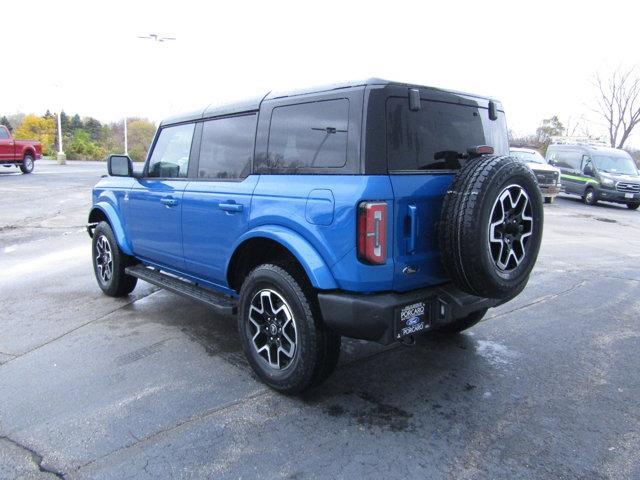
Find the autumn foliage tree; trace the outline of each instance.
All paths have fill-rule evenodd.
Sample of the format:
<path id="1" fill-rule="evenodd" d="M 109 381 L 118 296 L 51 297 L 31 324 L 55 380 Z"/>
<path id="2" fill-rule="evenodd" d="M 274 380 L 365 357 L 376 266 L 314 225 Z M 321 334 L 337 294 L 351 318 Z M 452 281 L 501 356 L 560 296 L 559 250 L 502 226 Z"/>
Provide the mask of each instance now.
<path id="1" fill-rule="evenodd" d="M 14 130 L 13 135 L 16 139 L 34 140 L 39 141 L 42 145 L 44 155 L 52 155 L 55 151 L 55 144 L 56 126 L 54 118 L 47 118 L 34 115 L 27 115 L 18 127 Z"/>

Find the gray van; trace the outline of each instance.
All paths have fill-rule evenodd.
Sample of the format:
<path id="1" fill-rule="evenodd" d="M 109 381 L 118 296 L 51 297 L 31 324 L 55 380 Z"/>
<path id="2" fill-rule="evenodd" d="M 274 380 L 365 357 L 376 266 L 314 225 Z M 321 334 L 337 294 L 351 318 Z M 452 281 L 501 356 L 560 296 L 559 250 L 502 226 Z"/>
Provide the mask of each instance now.
<path id="1" fill-rule="evenodd" d="M 634 210 L 640 208 L 640 174 L 633 159 L 626 151 L 608 147 L 583 144 L 553 144 L 548 147 L 546 154 L 546 159 L 548 163 L 560 169 L 562 176 L 562 184 L 564 192 L 581 196 L 586 204 L 595 205 L 599 200 L 624 204 L 630 209 Z"/>

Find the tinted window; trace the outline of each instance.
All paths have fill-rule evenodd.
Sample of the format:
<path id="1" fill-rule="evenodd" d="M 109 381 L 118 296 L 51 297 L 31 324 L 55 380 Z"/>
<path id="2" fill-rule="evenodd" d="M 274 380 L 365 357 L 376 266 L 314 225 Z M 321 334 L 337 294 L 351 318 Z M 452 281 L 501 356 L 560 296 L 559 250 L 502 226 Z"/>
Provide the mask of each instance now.
<path id="1" fill-rule="evenodd" d="M 182 178 L 187 177 L 190 151 L 195 123 L 162 128 L 157 140 L 150 159 L 148 169 L 148 177 L 163 178 Z"/>
<path id="2" fill-rule="evenodd" d="M 0 139 L 8 139 L 9 137 L 8 133 L 7 132 L 4 128 L 0 128 Z"/>
<path id="3" fill-rule="evenodd" d="M 310 168 L 335 168 L 344 166 L 346 161 L 349 103 L 348 99 L 341 99 L 278 107 L 273 109 L 270 127 L 266 168 L 294 172 Z"/>
<path id="4" fill-rule="evenodd" d="M 246 177 L 249 173 L 254 150 L 254 142 L 256 126 L 256 115 L 245 115 L 243 116 L 223 118 L 204 122 L 200 150 L 198 173 L 199 178 L 235 179 Z"/>
<path id="5" fill-rule="evenodd" d="M 557 166 L 563 168 L 576 169 L 574 170 L 580 169 L 581 164 L 582 156 L 581 152 L 577 151 L 565 150 L 553 150 L 548 156 L 549 161 L 553 162 Z"/>
<path id="6" fill-rule="evenodd" d="M 392 97 L 388 99 L 386 107 L 387 122 L 387 152 L 388 166 L 390 171 L 445 169 L 458 169 L 465 160 L 459 157 L 466 155 L 468 148 L 483 145 L 489 145 L 493 147 L 496 154 L 508 154 L 508 141 L 504 114 L 499 111 L 497 121 L 489 121 L 487 109 L 475 107 L 423 100 L 419 111 L 410 111 L 407 98 Z"/>

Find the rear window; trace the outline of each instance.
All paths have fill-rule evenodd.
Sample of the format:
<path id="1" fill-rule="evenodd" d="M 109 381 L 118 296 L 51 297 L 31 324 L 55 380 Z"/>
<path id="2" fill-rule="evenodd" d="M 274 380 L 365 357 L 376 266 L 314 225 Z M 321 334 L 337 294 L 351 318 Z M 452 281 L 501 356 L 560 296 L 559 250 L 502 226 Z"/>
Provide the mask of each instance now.
<path id="1" fill-rule="evenodd" d="M 421 101 L 421 111 L 410 111 L 407 98 L 392 97 L 387 100 L 386 109 L 387 141 L 387 157 L 389 171 L 434 170 L 444 170 L 459 169 L 465 161 L 461 156 L 466 155 L 467 149 L 475 146 L 486 145 L 492 146 L 496 154 L 509 154 L 506 124 L 503 113 L 498 110 L 498 119 L 492 122 L 488 117 L 488 110 L 483 108 L 424 100 Z"/>
<path id="2" fill-rule="evenodd" d="M 204 122 L 200 149 L 198 173 L 198 178 L 223 179 L 233 179 L 244 178 L 249 174 L 251 162 L 253 156 L 256 125 L 256 114 L 216 119 Z"/>
<path id="3" fill-rule="evenodd" d="M 296 172 L 321 168 L 340 168 L 346 164 L 349 103 L 348 99 L 339 99 L 276 107 L 272 112 L 268 146 L 268 164 L 263 167 L 281 172 Z"/>

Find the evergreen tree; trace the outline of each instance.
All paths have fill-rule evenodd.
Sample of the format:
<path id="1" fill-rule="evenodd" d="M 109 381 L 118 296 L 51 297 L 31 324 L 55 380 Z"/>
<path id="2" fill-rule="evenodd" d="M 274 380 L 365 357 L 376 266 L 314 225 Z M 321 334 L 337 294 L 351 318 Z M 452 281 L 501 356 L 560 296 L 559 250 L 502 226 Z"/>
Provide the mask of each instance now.
<path id="1" fill-rule="evenodd" d="M 13 130 L 13 128 L 6 116 L 2 116 L 0 119 L 0 125 L 1 125 L 5 126 L 11 133 Z"/>

